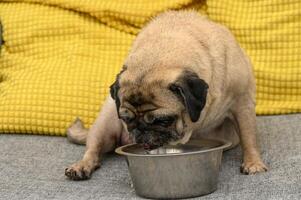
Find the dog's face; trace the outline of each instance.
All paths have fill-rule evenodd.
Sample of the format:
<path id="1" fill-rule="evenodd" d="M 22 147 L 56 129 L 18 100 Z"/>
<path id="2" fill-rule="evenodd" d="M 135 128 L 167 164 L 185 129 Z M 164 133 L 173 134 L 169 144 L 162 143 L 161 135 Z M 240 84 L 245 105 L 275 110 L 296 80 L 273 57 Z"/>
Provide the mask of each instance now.
<path id="1" fill-rule="evenodd" d="M 167 71 L 157 72 L 154 74 L 148 72 L 144 75 L 138 77 L 132 75 L 140 72 L 124 67 L 111 87 L 111 96 L 115 101 L 119 117 L 123 122 L 129 132 L 135 140 L 135 142 L 143 144 L 145 148 L 152 149 L 172 142 L 176 143 L 185 137 L 185 125 L 196 122 L 199 118 L 202 110 L 205 105 L 208 85 L 194 73 L 184 69 L 175 80 L 169 80 L 165 78 Z M 165 75 L 161 76 L 163 72 Z"/>

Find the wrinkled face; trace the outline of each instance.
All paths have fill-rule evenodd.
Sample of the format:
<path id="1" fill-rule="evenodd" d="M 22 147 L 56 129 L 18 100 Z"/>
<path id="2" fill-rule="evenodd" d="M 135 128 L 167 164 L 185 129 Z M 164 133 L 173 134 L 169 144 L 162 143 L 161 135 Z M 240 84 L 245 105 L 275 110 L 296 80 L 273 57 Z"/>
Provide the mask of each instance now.
<path id="1" fill-rule="evenodd" d="M 119 118 L 120 118 L 130 134 L 132 135 L 136 143 L 142 143 L 146 149 L 152 149 L 172 142 L 176 143 L 184 138 L 185 134 L 185 126 L 198 120 L 201 111 L 204 106 L 208 87 L 206 83 L 202 81 L 193 73 L 196 82 L 190 77 L 188 82 L 184 80 L 186 78 L 180 77 L 177 83 L 171 83 L 165 80 L 159 80 L 148 82 L 144 81 L 142 85 L 125 77 L 119 77 L 123 75 L 121 73 L 115 82 L 111 87 L 111 97 L 115 100 Z M 191 72 L 187 75 L 191 76 Z M 189 118 L 188 123 L 186 118 Z"/>
<path id="2" fill-rule="evenodd" d="M 153 93 L 147 94 L 148 92 L 135 91 L 135 90 L 129 93 L 125 92 L 129 90 L 125 88 L 121 90 L 121 104 L 119 110 L 119 116 L 126 126 L 128 131 L 134 138 L 136 143 L 143 143 L 145 148 L 155 148 L 162 145 L 179 140 L 183 137 L 183 122 L 181 114 L 182 106 L 177 105 L 174 98 L 165 96 L 165 99 Z M 169 91 L 165 91 L 166 94 Z M 170 102 L 168 106 L 167 102 Z M 171 105 L 174 105 L 173 109 Z"/>

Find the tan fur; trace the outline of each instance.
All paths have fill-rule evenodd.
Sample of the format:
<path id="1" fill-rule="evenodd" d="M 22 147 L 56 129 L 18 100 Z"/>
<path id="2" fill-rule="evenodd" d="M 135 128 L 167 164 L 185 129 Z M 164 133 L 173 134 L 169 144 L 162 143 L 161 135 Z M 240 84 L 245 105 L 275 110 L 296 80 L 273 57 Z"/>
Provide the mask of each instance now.
<path id="1" fill-rule="evenodd" d="M 83 123 L 78 117 L 74 122 L 67 130 L 67 137 L 70 142 L 77 144 L 86 144 L 86 140 L 88 132 L 88 129 L 85 128 Z"/>
<path id="2" fill-rule="evenodd" d="M 250 62 L 247 56 L 239 46 L 230 32 L 224 26 L 217 24 L 194 12 L 181 12 L 171 11 L 160 15 L 144 28 L 137 37 L 127 58 L 124 63 L 125 67 L 124 71 L 120 76 L 120 89 L 118 93 L 121 104 L 119 112 L 122 116 L 129 109 L 136 113 L 142 114 L 147 121 L 149 113 L 154 115 L 167 114 L 174 114 L 179 116 L 175 125 L 175 129 L 183 134 L 183 138 L 172 143 L 186 143 L 190 137 L 205 137 L 223 139 L 232 141 L 232 147 L 236 146 L 240 139 L 244 155 L 242 167 L 243 172 L 249 174 L 265 171 L 266 167 L 263 163 L 257 150 L 255 134 L 256 130 L 255 111 L 255 83 Z M 100 115 L 89 132 L 87 142 L 87 149 L 83 160 L 66 169 L 66 175 L 72 179 L 81 179 L 88 178 L 99 163 L 100 154 L 114 149 L 119 141 L 127 143 L 132 141 L 127 131 L 128 127 L 118 118 L 115 104 L 113 99 L 109 97 Z M 194 72 L 209 85 L 206 103 L 198 121 L 194 123 L 190 120 L 184 105 L 177 99 L 167 87 L 177 80 L 184 70 L 189 70 Z M 138 94 L 150 102 L 134 107 L 129 103 L 129 98 Z M 69 137 L 76 141 L 82 139 L 83 134 L 76 134 L 79 129 L 69 130 Z"/>

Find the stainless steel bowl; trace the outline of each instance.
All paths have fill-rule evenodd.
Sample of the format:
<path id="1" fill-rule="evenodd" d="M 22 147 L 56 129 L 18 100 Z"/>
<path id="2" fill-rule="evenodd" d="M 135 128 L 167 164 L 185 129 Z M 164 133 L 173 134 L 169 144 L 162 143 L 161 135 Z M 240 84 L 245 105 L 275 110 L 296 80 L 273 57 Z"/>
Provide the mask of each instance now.
<path id="1" fill-rule="evenodd" d="M 201 140 L 192 140 L 187 143 L 188 144 L 172 146 L 168 145 L 151 151 L 144 150 L 142 146 L 137 144 L 132 144 L 123 146 L 116 149 L 116 153 L 126 156 L 127 163 L 134 187 L 137 194 L 142 197 L 162 199 L 171 198 L 186 198 L 200 196 L 216 191 L 219 171 L 223 150 L 231 145 L 231 143 L 214 140 L 203 139 Z"/>

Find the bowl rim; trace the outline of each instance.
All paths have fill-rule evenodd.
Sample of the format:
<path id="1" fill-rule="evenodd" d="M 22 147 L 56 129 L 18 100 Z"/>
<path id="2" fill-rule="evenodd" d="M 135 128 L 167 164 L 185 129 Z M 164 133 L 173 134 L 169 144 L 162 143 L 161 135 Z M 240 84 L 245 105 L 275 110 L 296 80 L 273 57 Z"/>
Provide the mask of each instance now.
<path id="1" fill-rule="evenodd" d="M 139 157 L 168 157 L 177 156 L 192 155 L 197 154 L 210 152 L 220 150 L 226 149 L 232 145 L 232 142 L 223 140 L 215 139 L 192 139 L 195 140 L 202 140 L 213 141 L 222 143 L 222 145 L 212 148 L 196 151 L 181 153 L 160 154 L 136 154 L 123 151 L 123 149 L 128 148 L 126 147 L 137 145 L 137 143 L 133 143 L 122 146 L 119 147 L 115 149 L 115 152 L 120 155 L 126 156 Z"/>

